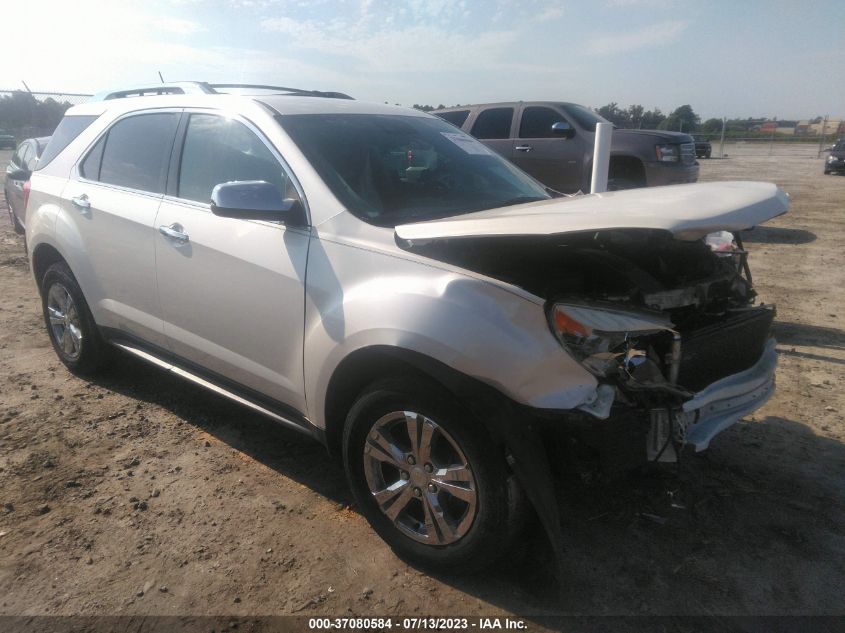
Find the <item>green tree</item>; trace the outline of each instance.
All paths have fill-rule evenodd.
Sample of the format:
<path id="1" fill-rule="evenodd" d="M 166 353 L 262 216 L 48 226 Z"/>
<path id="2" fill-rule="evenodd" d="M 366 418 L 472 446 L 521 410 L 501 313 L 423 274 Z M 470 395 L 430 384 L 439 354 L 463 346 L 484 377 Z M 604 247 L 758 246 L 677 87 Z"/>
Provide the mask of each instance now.
<path id="1" fill-rule="evenodd" d="M 654 110 L 645 111 L 642 116 L 641 127 L 643 129 L 657 129 L 666 118 L 666 116 L 661 112 L 659 108 L 654 108 Z"/>
<path id="2" fill-rule="evenodd" d="M 721 132 L 722 126 L 722 120 L 715 118 L 710 118 L 703 122 L 701 126 L 701 131 L 709 134 Z"/>
<path id="3" fill-rule="evenodd" d="M 695 113 L 690 105 L 686 104 L 675 109 L 660 125 L 658 129 L 666 130 L 687 132 L 690 133 L 696 130 L 700 122 L 700 117 Z"/>
<path id="4" fill-rule="evenodd" d="M 629 126 L 628 112 L 619 108 L 617 102 L 613 102 L 597 109 L 598 114 L 612 123 L 617 127 L 624 128 Z"/>
<path id="5" fill-rule="evenodd" d="M 638 129 L 642 127 L 644 112 L 644 107 L 641 105 L 630 105 L 627 110 L 628 121 L 631 128 Z"/>
<path id="6" fill-rule="evenodd" d="M 41 101 L 34 98 L 32 94 L 22 91 L 14 91 L 10 95 L 0 98 L 0 127 L 18 135 L 34 133 L 43 134 L 52 132 L 61 120 L 65 111 L 71 106 L 70 102 L 60 103 L 51 98 Z"/>

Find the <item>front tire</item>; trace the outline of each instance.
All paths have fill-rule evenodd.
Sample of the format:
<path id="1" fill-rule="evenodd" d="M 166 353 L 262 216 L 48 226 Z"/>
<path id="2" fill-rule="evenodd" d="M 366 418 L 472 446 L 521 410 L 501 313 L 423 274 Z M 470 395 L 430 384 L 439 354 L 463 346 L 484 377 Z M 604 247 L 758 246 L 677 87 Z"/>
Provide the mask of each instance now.
<path id="1" fill-rule="evenodd" d="M 344 465 L 351 490 L 359 508 L 374 529 L 400 557 L 419 566 L 438 571 L 473 572 L 493 564 L 507 549 L 514 522 L 509 519 L 508 476 L 504 459 L 482 424 L 437 385 L 426 380 L 398 377 L 375 382 L 366 389 L 351 408 L 347 417 L 343 441 Z"/>
<path id="2" fill-rule="evenodd" d="M 63 262 L 58 262 L 49 267 L 43 278 L 41 286 L 42 310 L 49 336 L 54 349 L 59 358 L 71 372 L 79 374 L 91 374 L 105 366 L 111 358 L 108 347 L 102 338 L 80 288 L 68 266 Z"/>

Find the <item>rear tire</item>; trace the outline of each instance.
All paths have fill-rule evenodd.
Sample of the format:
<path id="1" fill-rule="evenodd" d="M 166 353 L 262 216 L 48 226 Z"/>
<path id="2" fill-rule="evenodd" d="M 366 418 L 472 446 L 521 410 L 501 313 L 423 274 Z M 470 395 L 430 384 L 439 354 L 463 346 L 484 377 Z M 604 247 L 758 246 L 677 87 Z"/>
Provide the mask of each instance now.
<path id="1" fill-rule="evenodd" d="M 13 228 L 15 232 L 20 235 L 24 234 L 24 227 L 20 223 L 17 218 L 13 210 L 9 204 L 8 210 Z"/>
<path id="2" fill-rule="evenodd" d="M 645 187 L 646 183 L 641 181 L 637 181 L 626 178 L 618 178 L 612 177 L 608 179 L 607 186 L 607 191 L 618 191 Z"/>
<path id="3" fill-rule="evenodd" d="M 111 358 L 110 348 L 101 336 L 82 292 L 69 267 L 63 262 L 58 262 L 49 267 L 44 276 L 41 284 L 42 310 L 49 337 L 58 357 L 71 372 L 78 374 L 92 374 L 104 367 Z"/>
<path id="4" fill-rule="evenodd" d="M 519 506 L 509 502 L 509 479 L 505 460 L 483 425 L 438 385 L 423 378 L 397 377 L 377 381 L 366 388 L 348 412 L 343 439 L 344 466 L 351 490 L 361 512 L 373 528 L 398 556 L 414 564 L 431 570 L 470 573 L 490 566 L 509 549 L 509 541 L 515 534 L 513 517 L 508 516 Z"/>

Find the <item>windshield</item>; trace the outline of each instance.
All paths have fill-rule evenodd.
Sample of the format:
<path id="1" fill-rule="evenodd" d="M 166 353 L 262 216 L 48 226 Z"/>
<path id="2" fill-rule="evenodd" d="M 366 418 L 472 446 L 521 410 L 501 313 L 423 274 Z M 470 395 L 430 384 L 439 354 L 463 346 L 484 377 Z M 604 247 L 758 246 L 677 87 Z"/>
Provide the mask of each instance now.
<path id="1" fill-rule="evenodd" d="M 316 114 L 312 115 L 278 115 L 278 120 L 338 199 L 355 215 L 365 221 L 382 226 L 392 227 L 402 223 L 426 220 L 549 198 L 544 187 L 473 138 L 438 118 L 417 116 L 362 114 Z"/>
<path id="2" fill-rule="evenodd" d="M 562 104 L 561 107 L 567 115 L 576 121 L 579 126 L 586 130 L 595 132 L 597 123 L 608 123 L 608 121 L 593 111 L 583 106 L 575 104 Z"/>
<path id="3" fill-rule="evenodd" d="M 845 151 L 845 141 L 841 141 L 836 143 L 832 149 L 834 150 L 832 151 Z"/>

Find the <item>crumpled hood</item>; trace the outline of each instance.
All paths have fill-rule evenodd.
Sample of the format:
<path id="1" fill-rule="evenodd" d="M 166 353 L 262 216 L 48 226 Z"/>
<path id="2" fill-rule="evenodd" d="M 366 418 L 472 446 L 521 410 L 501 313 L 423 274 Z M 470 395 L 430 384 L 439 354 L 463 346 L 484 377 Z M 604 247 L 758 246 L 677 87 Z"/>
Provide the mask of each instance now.
<path id="1" fill-rule="evenodd" d="M 774 184 L 761 182 L 736 181 L 677 185 L 584 195 L 542 201 L 493 209 L 431 221 L 395 226 L 395 235 L 402 240 L 422 241 L 452 238 L 496 236 L 536 236 L 618 229 L 649 229 L 670 231 L 678 240 L 693 241 L 718 230 L 737 231 L 747 229 L 786 212 L 789 205 L 789 196 Z"/>

